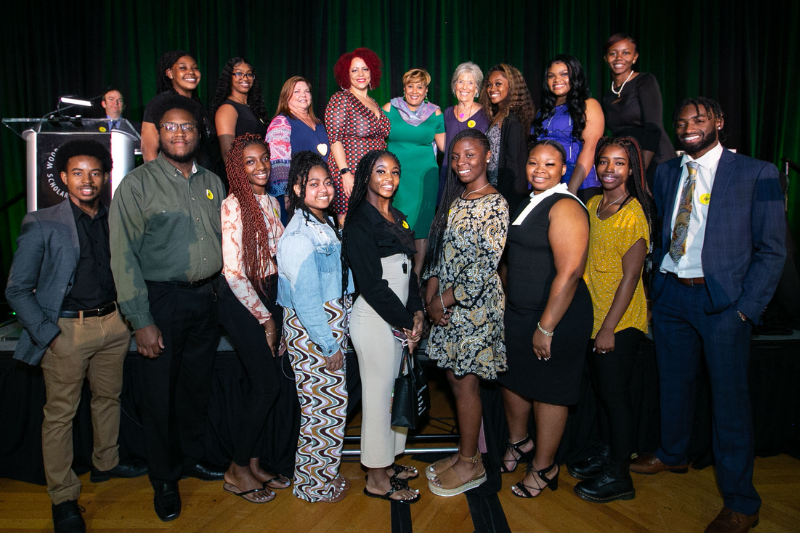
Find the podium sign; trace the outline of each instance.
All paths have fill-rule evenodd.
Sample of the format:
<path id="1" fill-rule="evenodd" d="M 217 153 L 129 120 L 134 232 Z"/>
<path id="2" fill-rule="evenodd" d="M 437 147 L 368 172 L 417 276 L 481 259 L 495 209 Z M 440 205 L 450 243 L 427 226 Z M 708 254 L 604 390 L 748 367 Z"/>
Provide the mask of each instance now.
<path id="1" fill-rule="evenodd" d="M 55 165 L 57 150 L 68 141 L 76 139 L 96 140 L 110 151 L 113 163 L 109 184 L 102 193 L 101 200 L 105 205 L 109 205 L 114 191 L 124 176 L 135 167 L 134 146 L 138 136 L 132 126 L 124 119 L 120 120 L 121 128 L 108 130 L 108 119 L 79 119 L 59 121 L 40 119 L 3 119 L 3 123 L 21 136 L 27 142 L 27 212 L 56 205 L 67 197 L 67 190 Z"/>

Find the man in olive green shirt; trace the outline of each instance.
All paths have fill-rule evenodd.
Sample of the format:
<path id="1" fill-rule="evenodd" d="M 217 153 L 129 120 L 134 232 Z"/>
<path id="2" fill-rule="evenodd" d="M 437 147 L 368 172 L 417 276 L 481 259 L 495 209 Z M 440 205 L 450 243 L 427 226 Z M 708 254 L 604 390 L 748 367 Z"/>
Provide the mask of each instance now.
<path id="1" fill-rule="evenodd" d="M 120 182 L 113 199 L 109 216 L 112 270 L 122 311 L 135 330 L 137 349 L 144 357 L 141 374 L 144 431 L 149 475 L 155 491 L 154 508 L 164 522 L 179 517 L 181 505 L 177 482 L 183 474 L 208 479 L 221 479 L 222 473 L 202 465 L 203 450 L 202 439 L 206 421 L 212 367 L 219 339 L 216 311 L 215 283 L 222 266 L 220 206 L 224 195 L 223 185 L 216 175 L 196 165 L 194 158 L 199 146 L 202 109 L 190 99 L 177 95 L 159 100 L 157 109 L 160 156 L 132 171 Z"/>

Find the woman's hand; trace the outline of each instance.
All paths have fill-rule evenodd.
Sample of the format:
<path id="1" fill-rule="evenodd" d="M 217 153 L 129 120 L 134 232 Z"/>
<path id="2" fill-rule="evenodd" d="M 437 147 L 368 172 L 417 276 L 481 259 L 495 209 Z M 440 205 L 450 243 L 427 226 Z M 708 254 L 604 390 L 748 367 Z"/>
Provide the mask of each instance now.
<path id="1" fill-rule="evenodd" d="M 413 322 L 413 326 L 411 330 L 403 328 L 403 330 L 406 335 L 408 343 L 409 351 L 413 352 L 421 339 L 424 317 L 422 311 L 418 311 L 414 313 Z"/>
<path id="2" fill-rule="evenodd" d="M 327 359 L 326 368 L 328 371 L 332 372 L 340 370 L 343 366 L 344 361 L 344 357 L 340 348 L 337 352 Z"/>
<path id="3" fill-rule="evenodd" d="M 601 328 L 596 336 L 594 343 L 594 349 L 596 354 L 603 354 L 613 352 L 615 348 L 615 337 L 613 329 Z"/>
<path id="4" fill-rule="evenodd" d="M 538 328 L 534 333 L 532 341 L 534 354 L 541 360 L 549 360 L 551 356 L 551 349 L 552 337 L 544 335 Z"/>
<path id="5" fill-rule="evenodd" d="M 279 338 L 276 331 L 276 325 L 274 319 L 271 317 L 264 325 L 266 340 L 270 349 L 272 355 L 274 358 L 277 354 L 277 350 L 279 342 Z"/>
<path id="6" fill-rule="evenodd" d="M 343 193 L 348 197 L 350 197 L 354 186 L 354 177 L 351 171 L 340 175 Z"/>
<path id="7" fill-rule="evenodd" d="M 442 307 L 442 300 L 438 296 L 434 296 L 427 307 L 428 314 L 431 321 L 435 324 L 443 327 L 449 323 L 450 313 L 448 309 Z"/>

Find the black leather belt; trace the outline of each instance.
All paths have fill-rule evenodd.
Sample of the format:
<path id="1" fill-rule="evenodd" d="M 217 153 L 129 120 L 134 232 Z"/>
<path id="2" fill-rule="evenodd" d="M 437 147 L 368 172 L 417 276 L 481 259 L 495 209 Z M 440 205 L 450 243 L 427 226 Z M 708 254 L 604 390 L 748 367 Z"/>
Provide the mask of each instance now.
<path id="1" fill-rule="evenodd" d="M 78 311 L 66 310 L 62 310 L 60 314 L 60 318 L 80 318 L 82 313 L 84 318 L 93 317 L 100 317 L 108 315 L 114 312 L 117 308 L 116 302 L 112 302 L 99 308 Z"/>
<path id="2" fill-rule="evenodd" d="M 153 283 L 174 286 L 182 288 L 186 288 L 195 289 L 203 286 L 211 282 L 219 276 L 219 272 L 209 277 L 201 280 L 191 282 L 177 281 L 148 281 L 148 283 Z"/>

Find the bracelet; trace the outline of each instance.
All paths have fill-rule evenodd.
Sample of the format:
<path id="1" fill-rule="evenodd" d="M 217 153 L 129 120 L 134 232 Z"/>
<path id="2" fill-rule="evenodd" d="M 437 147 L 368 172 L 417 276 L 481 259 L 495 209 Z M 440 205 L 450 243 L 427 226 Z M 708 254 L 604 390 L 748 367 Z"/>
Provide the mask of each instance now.
<path id="1" fill-rule="evenodd" d="M 447 312 L 447 308 L 445 306 L 443 301 L 443 297 L 441 293 L 439 294 L 440 298 L 440 301 L 442 305 L 443 313 L 445 313 Z"/>
<path id="2" fill-rule="evenodd" d="M 539 331 L 543 334 L 548 337 L 552 337 L 554 334 L 553 332 L 549 332 L 544 329 L 541 325 L 541 324 L 537 322 L 537 327 Z"/>

